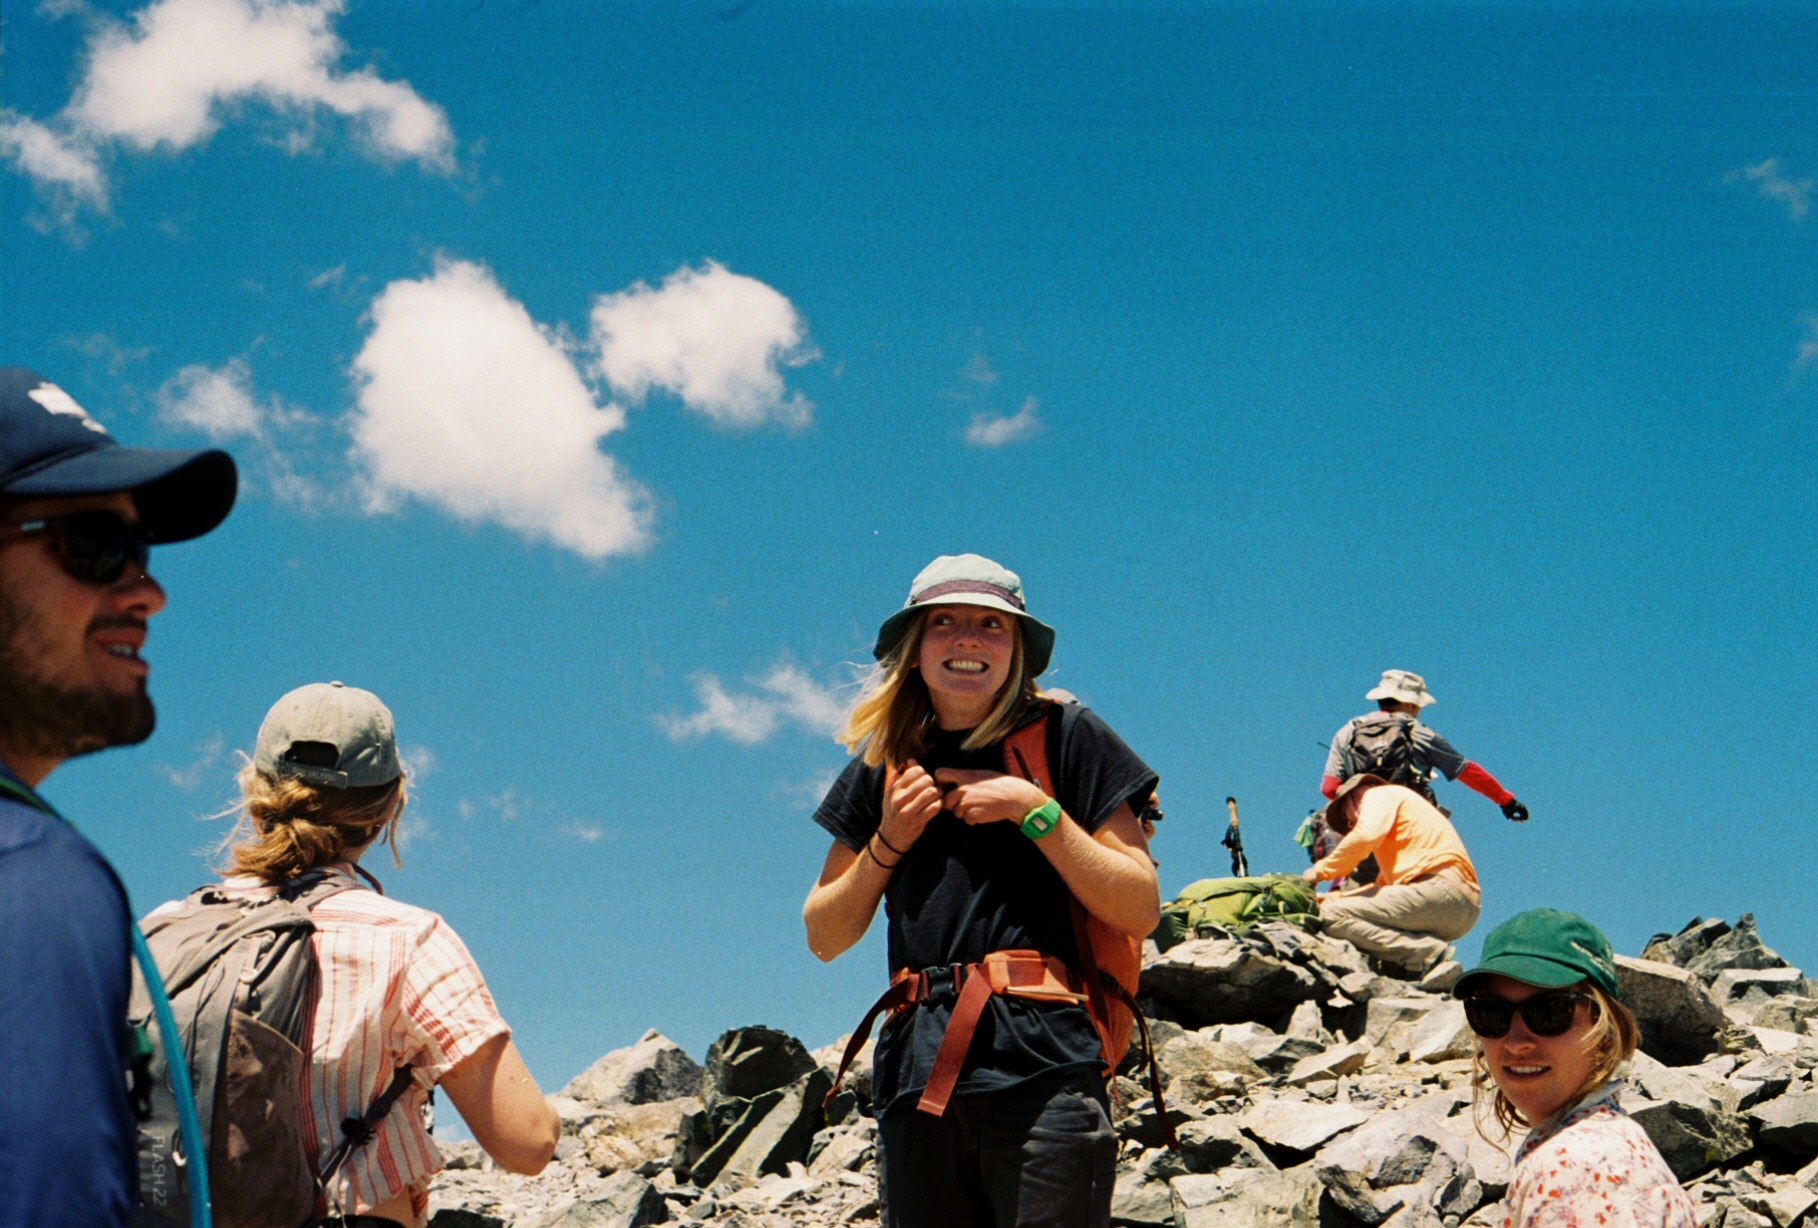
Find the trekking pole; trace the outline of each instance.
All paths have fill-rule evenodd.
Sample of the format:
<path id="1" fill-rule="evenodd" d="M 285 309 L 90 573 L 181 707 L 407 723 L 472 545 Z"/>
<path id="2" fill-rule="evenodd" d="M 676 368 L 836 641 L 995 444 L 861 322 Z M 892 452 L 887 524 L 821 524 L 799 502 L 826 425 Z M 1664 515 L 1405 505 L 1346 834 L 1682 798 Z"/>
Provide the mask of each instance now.
<path id="1" fill-rule="evenodd" d="M 1247 877 L 1249 873 L 1246 856 L 1243 848 L 1240 829 L 1237 803 L 1235 797 L 1227 797 L 1226 802 L 1230 818 L 1229 826 L 1222 843 L 1231 853 L 1233 875 L 1239 877 Z"/>

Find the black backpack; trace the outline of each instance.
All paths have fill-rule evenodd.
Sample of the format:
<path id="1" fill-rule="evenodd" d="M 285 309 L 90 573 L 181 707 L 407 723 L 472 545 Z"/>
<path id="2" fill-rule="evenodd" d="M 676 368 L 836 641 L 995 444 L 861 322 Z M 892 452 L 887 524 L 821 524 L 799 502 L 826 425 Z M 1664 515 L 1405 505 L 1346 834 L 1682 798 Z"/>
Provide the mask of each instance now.
<path id="1" fill-rule="evenodd" d="M 347 888 L 347 882 L 311 872 L 267 897 L 245 897 L 208 885 L 188 895 L 179 906 L 145 918 L 142 928 L 170 998 L 184 1055 L 189 1067 L 203 1136 L 215 1223 L 251 1228 L 293 1228 L 312 1221 L 320 1182 L 331 1176 L 353 1147 L 365 1142 L 410 1082 L 404 1067 L 365 1115 L 342 1122 L 344 1136 L 317 1174 L 308 1163 L 302 1135 L 309 1056 L 302 1048 L 318 975 L 309 907 Z M 142 1228 L 190 1222 L 188 1164 L 168 1072 L 168 1042 L 155 1028 L 147 1029 L 153 1009 L 142 977 L 135 975 L 130 1022 L 154 1038 L 150 1060 L 149 1110 L 138 1131 L 140 1205 L 135 1224 Z"/>
<path id="2" fill-rule="evenodd" d="M 1413 789 L 1431 800 L 1433 796 L 1414 741 L 1415 718 L 1402 713 L 1382 712 L 1359 718 L 1354 722 L 1350 748 L 1354 763 L 1352 774 L 1370 773 L 1388 782 Z"/>

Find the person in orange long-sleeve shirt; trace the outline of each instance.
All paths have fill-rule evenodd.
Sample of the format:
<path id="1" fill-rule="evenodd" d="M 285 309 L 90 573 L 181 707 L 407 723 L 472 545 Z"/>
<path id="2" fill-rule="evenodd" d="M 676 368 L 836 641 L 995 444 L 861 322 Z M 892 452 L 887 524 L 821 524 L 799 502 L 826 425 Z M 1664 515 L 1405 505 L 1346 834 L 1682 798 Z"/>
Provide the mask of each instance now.
<path id="1" fill-rule="evenodd" d="M 1322 931 L 1345 939 L 1387 963 L 1415 973 L 1423 972 L 1447 956 L 1448 944 L 1464 936 L 1475 925 L 1481 910 L 1481 893 L 1473 865 L 1459 835 L 1444 814 L 1414 790 L 1362 773 L 1343 783 L 1324 813 L 1324 822 L 1343 837 L 1335 848 L 1302 875 L 1310 883 L 1341 879 L 1372 854 L 1381 870 L 1372 886 L 1327 894 L 1320 904 Z"/>

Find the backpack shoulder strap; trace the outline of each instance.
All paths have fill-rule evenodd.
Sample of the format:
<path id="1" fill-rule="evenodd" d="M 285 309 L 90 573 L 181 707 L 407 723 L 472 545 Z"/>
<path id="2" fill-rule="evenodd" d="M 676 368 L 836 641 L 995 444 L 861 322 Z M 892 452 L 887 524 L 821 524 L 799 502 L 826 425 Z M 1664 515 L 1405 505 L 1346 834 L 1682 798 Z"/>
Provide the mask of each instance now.
<path id="1" fill-rule="evenodd" d="M 1036 784 L 1052 797 L 1054 792 L 1049 753 L 1050 731 L 1058 738 L 1060 705 L 1048 700 L 1040 700 L 1043 711 L 1041 717 L 1027 722 L 1006 737 L 1003 744 L 1006 771 Z"/>
<path id="2" fill-rule="evenodd" d="M 354 1150 L 370 1142 L 375 1135 L 378 1127 L 413 1081 L 413 1072 L 410 1066 L 399 1066 L 390 1082 L 361 1116 L 345 1118 L 341 1123 L 342 1139 L 324 1162 L 320 1177 L 321 1184 L 326 1187 Z"/>
<path id="3" fill-rule="evenodd" d="M 0 773 L 0 796 L 8 797 L 18 802 L 52 817 L 61 819 L 63 817 L 31 788 Z"/>

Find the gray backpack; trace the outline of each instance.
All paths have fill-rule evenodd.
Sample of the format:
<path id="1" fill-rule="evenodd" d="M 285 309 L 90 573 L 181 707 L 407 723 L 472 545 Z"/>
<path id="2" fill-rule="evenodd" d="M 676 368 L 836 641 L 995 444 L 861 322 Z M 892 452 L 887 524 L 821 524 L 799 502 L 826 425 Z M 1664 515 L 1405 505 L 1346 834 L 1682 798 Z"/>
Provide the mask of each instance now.
<path id="1" fill-rule="evenodd" d="M 176 908 L 148 916 L 141 925 L 171 1000 L 182 1048 L 190 1070 L 207 1158 L 215 1224 L 245 1228 L 294 1228 L 312 1221 L 319 1185 L 302 1142 L 308 1057 L 303 1045 L 318 976 L 309 907 L 347 888 L 347 882 L 313 872 L 263 898 L 243 898 L 210 885 L 193 892 Z M 149 1113 L 138 1130 L 139 1228 L 188 1224 L 190 1213 L 184 1146 L 168 1075 L 169 1040 L 157 1033 L 144 980 L 135 974 L 130 1022 L 151 1037 Z M 342 1123 L 345 1136 L 327 1160 L 324 1181 L 354 1147 L 366 1141 L 410 1081 L 406 1067 L 365 1115 Z"/>
<path id="2" fill-rule="evenodd" d="M 1415 720 L 1406 714 L 1382 712 L 1357 719 L 1354 723 L 1350 747 L 1355 764 L 1353 774 L 1368 773 L 1378 776 L 1389 783 L 1406 786 L 1431 799 L 1433 795 L 1418 756 L 1414 738 Z"/>

